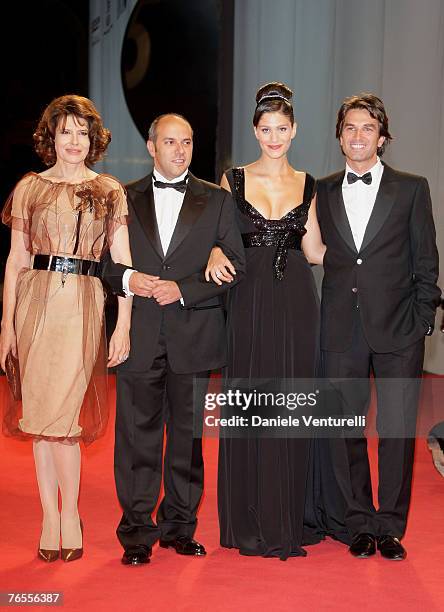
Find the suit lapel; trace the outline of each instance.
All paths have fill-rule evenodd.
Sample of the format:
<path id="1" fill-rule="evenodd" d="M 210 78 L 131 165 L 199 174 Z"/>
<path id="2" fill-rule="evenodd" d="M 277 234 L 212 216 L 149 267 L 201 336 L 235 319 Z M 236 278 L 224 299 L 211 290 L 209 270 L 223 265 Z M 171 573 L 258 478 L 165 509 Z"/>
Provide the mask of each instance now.
<path id="1" fill-rule="evenodd" d="M 207 201 L 207 192 L 203 183 L 190 173 L 187 188 L 179 216 L 165 258 L 167 258 L 175 251 L 185 238 L 205 208 Z"/>
<path id="2" fill-rule="evenodd" d="M 360 251 L 363 251 L 375 237 L 381 229 L 390 213 L 395 201 L 396 189 L 396 183 L 393 179 L 394 173 L 391 168 L 384 164 L 384 169 L 374 206 L 367 225 Z"/>
<path id="3" fill-rule="evenodd" d="M 164 255 L 160 239 L 155 211 L 152 183 L 152 173 L 138 187 L 135 197 L 133 199 L 133 206 L 138 219 L 145 233 L 159 257 L 163 260 Z"/>
<path id="4" fill-rule="evenodd" d="M 342 194 L 342 184 L 345 173 L 345 171 L 338 174 L 334 182 L 330 186 L 328 200 L 332 218 L 341 236 L 346 243 L 353 251 L 357 252 L 345 207 Z"/>

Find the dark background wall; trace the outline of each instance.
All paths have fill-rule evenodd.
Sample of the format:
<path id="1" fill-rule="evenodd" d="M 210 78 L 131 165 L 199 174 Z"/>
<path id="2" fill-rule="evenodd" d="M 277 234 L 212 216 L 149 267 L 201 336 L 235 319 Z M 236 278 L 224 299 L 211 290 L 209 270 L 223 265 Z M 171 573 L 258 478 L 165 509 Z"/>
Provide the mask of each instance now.
<path id="1" fill-rule="evenodd" d="M 186 0 L 163 0 L 154 2 L 139 2 L 134 9 L 128 24 L 122 51 L 121 66 L 123 89 L 128 110 L 143 139 L 147 138 L 147 127 L 154 117 L 167 112 L 176 112 L 185 116 L 194 128 L 195 155 L 193 156 L 192 169 L 197 176 L 214 181 L 215 161 L 215 148 L 218 108 L 218 89 L 219 29 L 218 0 Z M 146 69 L 138 82 L 133 84 L 126 76 L 134 64 L 136 32 L 145 32 L 150 48 Z"/>

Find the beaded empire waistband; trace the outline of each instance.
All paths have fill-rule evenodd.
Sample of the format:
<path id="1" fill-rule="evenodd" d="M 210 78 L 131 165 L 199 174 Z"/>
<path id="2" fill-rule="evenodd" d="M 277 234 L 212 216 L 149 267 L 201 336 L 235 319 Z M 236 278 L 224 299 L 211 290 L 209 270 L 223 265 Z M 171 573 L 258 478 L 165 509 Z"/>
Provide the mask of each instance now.
<path id="1" fill-rule="evenodd" d="M 301 250 L 301 237 L 300 233 L 293 230 L 290 231 L 268 230 L 256 232 L 244 233 L 242 235 L 243 244 L 245 248 L 258 247 L 276 247 L 276 251 L 273 262 L 274 273 L 277 280 L 283 280 L 285 269 L 287 262 L 287 255 L 289 249 Z"/>

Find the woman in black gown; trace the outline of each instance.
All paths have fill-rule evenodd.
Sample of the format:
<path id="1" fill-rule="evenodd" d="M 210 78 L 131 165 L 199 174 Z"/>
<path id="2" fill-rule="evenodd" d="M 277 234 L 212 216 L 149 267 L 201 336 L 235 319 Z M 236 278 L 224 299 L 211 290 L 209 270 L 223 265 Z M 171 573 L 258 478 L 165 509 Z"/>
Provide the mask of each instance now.
<path id="1" fill-rule="evenodd" d="M 270 83 L 260 88 L 256 97 L 257 104 L 253 120 L 254 130 L 261 149 L 261 156 L 257 161 L 243 168 L 231 168 L 223 177 L 221 185 L 231 191 L 236 204 L 240 227 L 246 249 L 247 277 L 230 291 L 228 306 L 228 325 L 229 351 L 226 378 L 261 379 L 309 379 L 315 377 L 319 360 L 319 302 L 310 263 L 322 264 L 325 247 L 322 242 L 316 216 L 316 185 L 312 175 L 292 169 L 287 159 L 287 152 L 296 133 L 290 89 L 281 83 Z M 241 554 L 281 558 L 306 555 L 302 545 L 319 542 L 327 530 L 320 511 L 319 478 L 312 470 L 313 444 L 309 438 L 220 438 L 219 458 L 218 503 L 222 546 L 238 548 Z M 218 283 L 229 280 L 233 268 L 220 249 L 214 249 L 206 274 Z"/>

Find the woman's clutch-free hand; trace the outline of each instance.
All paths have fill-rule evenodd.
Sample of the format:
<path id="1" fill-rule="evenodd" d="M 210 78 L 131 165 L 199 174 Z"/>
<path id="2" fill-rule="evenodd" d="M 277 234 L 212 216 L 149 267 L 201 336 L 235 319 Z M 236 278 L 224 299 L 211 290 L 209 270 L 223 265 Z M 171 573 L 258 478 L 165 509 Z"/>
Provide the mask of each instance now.
<path id="1" fill-rule="evenodd" d="M 221 286 L 223 282 L 229 283 L 233 281 L 236 274 L 235 268 L 231 262 L 226 256 L 220 247 L 213 247 L 207 265 L 205 272 L 205 278 L 207 282 L 214 281 L 217 285 Z"/>

